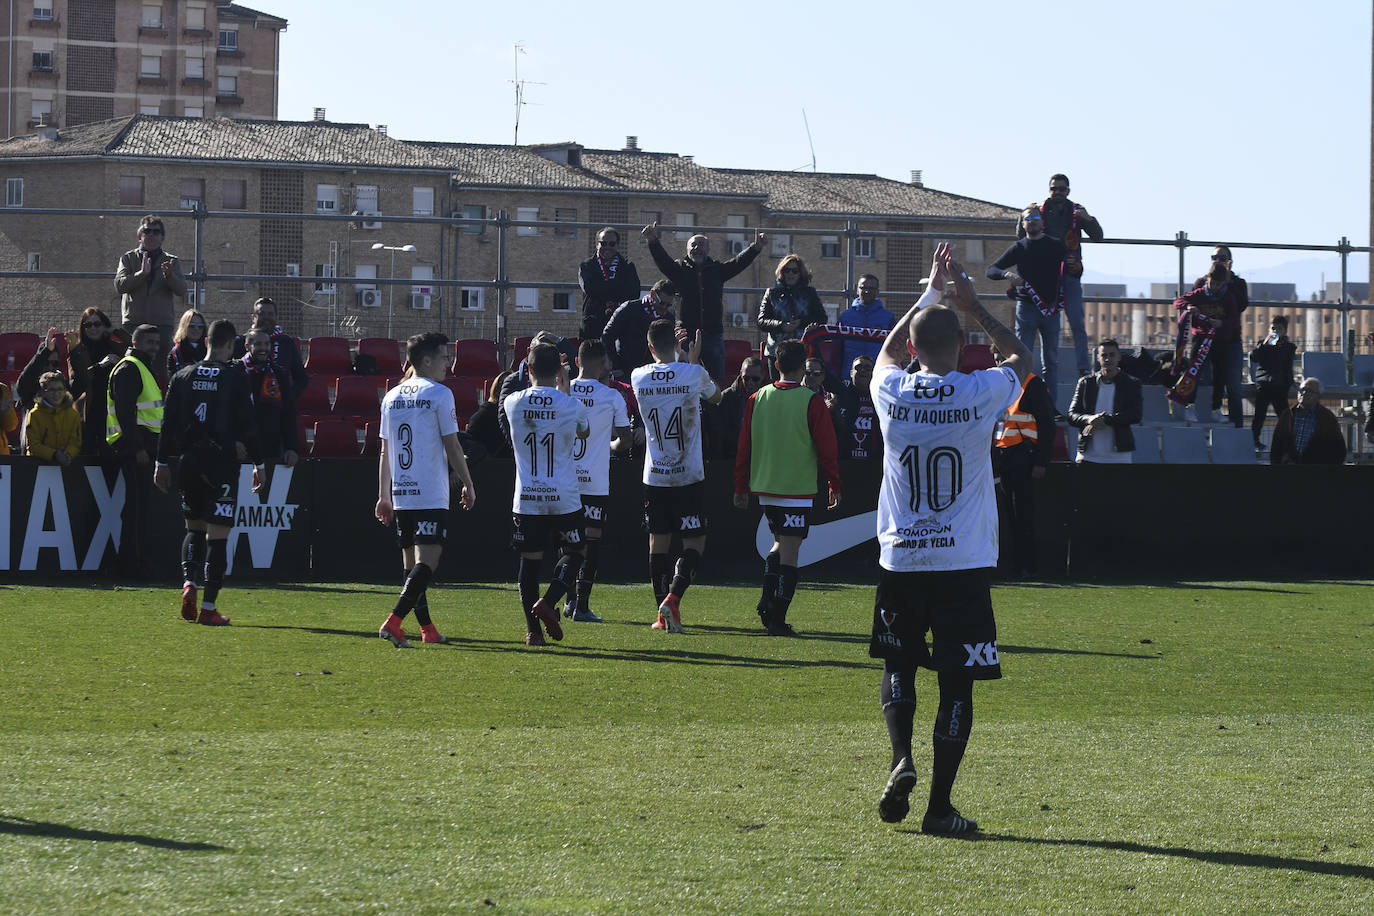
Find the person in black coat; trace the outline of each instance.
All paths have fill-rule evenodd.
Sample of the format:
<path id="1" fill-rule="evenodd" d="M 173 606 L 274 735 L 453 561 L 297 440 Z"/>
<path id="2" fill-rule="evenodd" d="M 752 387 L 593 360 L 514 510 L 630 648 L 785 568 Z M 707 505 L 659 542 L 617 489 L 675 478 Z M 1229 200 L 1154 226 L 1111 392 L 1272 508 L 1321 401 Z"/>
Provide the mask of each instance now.
<path id="1" fill-rule="evenodd" d="M 668 280 L 659 280 L 644 296 L 625 302 L 617 308 L 606 324 L 602 338 L 614 377 L 628 381 L 631 370 L 654 361 L 647 344 L 647 331 L 652 322 L 661 318 L 673 320 L 672 308 L 679 295 L 673 283 Z"/>
<path id="2" fill-rule="evenodd" d="M 768 334 L 767 352 L 772 355 L 780 340 L 799 338 L 804 330 L 811 325 L 825 325 L 829 318 L 815 289 L 811 285 L 811 275 L 802 259 L 797 254 L 789 254 L 780 261 L 775 273 L 776 282 L 762 297 L 756 320 L 759 328 Z"/>
<path id="3" fill-rule="evenodd" d="M 1101 340 L 1097 348 L 1097 358 L 1101 367 L 1100 372 L 1079 378 L 1070 407 L 1068 422 L 1081 431 L 1078 446 L 1078 461 L 1114 462 L 1129 463 L 1135 444 L 1132 426 L 1141 423 L 1143 406 L 1142 389 L 1138 381 L 1120 370 L 1120 350 L 1117 342 L 1111 338 Z M 1099 401 L 1108 388 L 1111 393 L 1111 411 L 1099 410 Z"/>
<path id="4" fill-rule="evenodd" d="M 466 433 L 481 444 L 489 456 L 498 457 L 507 453 L 510 447 L 499 420 L 502 406 L 498 398 L 509 372 L 503 371 L 494 378 L 489 387 L 487 397 L 469 419 Z"/>
<path id="5" fill-rule="evenodd" d="M 582 340 L 599 339 L 608 320 L 620 303 L 640 297 L 641 284 L 635 265 L 619 253 L 620 233 L 612 227 L 605 227 L 597 235 L 596 254 L 579 265 L 579 287 L 583 294 L 580 336 Z"/>
<path id="6" fill-rule="evenodd" d="M 1289 392 L 1294 382 L 1293 363 L 1297 347 L 1287 338 L 1288 320 L 1283 314 L 1272 319 L 1270 335 L 1250 352 L 1252 378 L 1256 385 L 1254 400 L 1254 414 L 1251 426 L 1255 449 L 1262 450 L 1261 433 L 1264 427 L 1268 408 L 1272 405 L 1276 419 L 1289 408 Z"/>

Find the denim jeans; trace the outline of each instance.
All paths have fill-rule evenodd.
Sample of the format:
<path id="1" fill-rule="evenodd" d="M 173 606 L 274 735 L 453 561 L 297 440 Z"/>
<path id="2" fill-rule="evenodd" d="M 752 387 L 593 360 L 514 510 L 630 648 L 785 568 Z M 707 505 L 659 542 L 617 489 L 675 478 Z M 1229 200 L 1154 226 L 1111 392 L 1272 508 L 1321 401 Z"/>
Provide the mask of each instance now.
<path id="1" fill-rule="evenodd" d="M 701 364 L 706 368 L 712 379 L 723 380 L 728 384 L 731 380 L 724 379 L 724 370 L 725 354 L 723 332 L 708 332 L 702 331 L 702 339 Z"/>
<path id="2" fill-rule="evenodd" d="M 1018 299 L 1015 314 L 1015 334 L 1028 349 L 1034 349 L 1037 334 L 1040 338 L 1042 367 L 1039 373 L 1049 390 L 1052 401 L 1057 405 L 1057 361 L 1061 328 L 1060 312 L 1046 317 L 1034 303 Z"/>
<path id="3" fill-rule="evenodd" d="M 1212 372 L 1213 384 L 1211 409 L 1216 412 L 1221 407 L 1223 392 L 1226 396 L 1229 422 L 1238 427 L 1243 425 L 1244 404 L 1241 391 L 1242 383 L 1243 349 L 1239 340 L 1223 343 L 1215 343 L 1208 362 L 1212 363 Z"/>
<path id="4" fill-rule="evenodd" d="M 1085 332 L 1084 309 L 1081 278 L 1064 275 L 1065 312 L 1072 335 L 1078 376 L 1092 372 L 1092 362 L 1089 354 L 1090 350 Z"/>

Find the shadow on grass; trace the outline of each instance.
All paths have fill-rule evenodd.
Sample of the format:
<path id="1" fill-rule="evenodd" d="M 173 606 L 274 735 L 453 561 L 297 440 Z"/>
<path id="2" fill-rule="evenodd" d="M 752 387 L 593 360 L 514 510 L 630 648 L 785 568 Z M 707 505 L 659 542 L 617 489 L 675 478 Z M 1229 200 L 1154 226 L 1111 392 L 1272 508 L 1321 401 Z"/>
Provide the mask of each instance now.
<path id="1" fill-rule="evenodd" d="M 1013 580 L 997 581 L 996 586 L 1004 588 L 1046 589 L 1105 589 L 1125 587 L 1150 587 L 1171 590 L 1210 590 L 1230 592 L 1247 592 L 1292 595 L 1308 594 L 1305 590 L 1292 588 L 1198 582 L 1163 581 L 1150 579 L 1101 581 L 1083 580 Z"/>
<path id="2" fill-rule="evenodd" d="M 23 836 L 35 836 L 103 842 L 126 842 L 157 848 L 185 851 L 224 851 L 226 847 L 200 842 L 188 842 L 137 834 L 128 834 L 86 829 L 62 824 L 32 820 L 0 813 L 0 834 Z"/>
<path id="3" fill-rule="evenodd" d="M 731 655 L 724 653 L 695 651 L 678 647 L 685 644 L 678 642 L 664 649 L 586 647 L 555 642 L 542 649 L 531 649 L 514 640 L 500 641 L 450 636 L 446 646 L 469 651 L 513 652 L 527 655 L 532 652 L 599 661 L 650 662 L 772 669 L 787 668 L 828 668 L 862 670 L 872 669 L 876 663 L 866 658 L 853 661 L 838 659 L 785 659 Z"/>
<path id="4" fill-rule="evenodd" d="M 1161 846 L 1124 841 L 1027 837 L 995 833 L 982 833 L 965 838 L 975 842 L 1007 842 L 1034 845 L 1067 846 L 1166 856 L 1205 862 L 1219 865 L 1277 869 L 1369 880 L 1374 880 L 1374 867 L 1355 864 L 1294 858 L 1264 854 L 1214 850 L 1198 850 L 1185 847 Z"/>

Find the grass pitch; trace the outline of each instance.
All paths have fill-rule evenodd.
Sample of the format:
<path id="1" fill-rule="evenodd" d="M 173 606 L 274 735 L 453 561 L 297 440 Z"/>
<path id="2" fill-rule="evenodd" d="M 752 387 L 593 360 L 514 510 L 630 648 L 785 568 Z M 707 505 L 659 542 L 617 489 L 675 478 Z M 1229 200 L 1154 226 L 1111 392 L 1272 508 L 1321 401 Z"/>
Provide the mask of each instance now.
<path id="1" fill-rule="evenodd" d="M 234 625 L 218 630 L 181 622 L 176 590 L 0 587 L 0 913 L 413 913 L 464 910 L 523 912 L 1357 913 L 1374 911 L 1372 662 L 1374 630 L 1370 583 L 1230 583 L 1000 587 L 994 593 L 1005 679 L 975 687 L 975 729 L 953 798 L 986 832 L 977 840 L 938 839 L 917 833 L 928 779 L 934 676 L 918 677 L 918 784 L 907 823 L 882 825 L 875 810 L 890 758 L 878 703 L 879 666 L 866 656 L 871 586 L 803 587 L 790 617 L 806 639 L 768 639 L 756 631 L 755 589 L 699 585 L 684 600 L 685 637 L 654 632 L 647 586 L 599 586 L 593 600 L 607 624 L 568 624 L 563 644 L 527 650 L 513 585 L 432 588 L 433 616 L 453 643 L 400 652 L 374 636 L 395 592 L 375 585 L 227 589 L 221 603 Z"/>

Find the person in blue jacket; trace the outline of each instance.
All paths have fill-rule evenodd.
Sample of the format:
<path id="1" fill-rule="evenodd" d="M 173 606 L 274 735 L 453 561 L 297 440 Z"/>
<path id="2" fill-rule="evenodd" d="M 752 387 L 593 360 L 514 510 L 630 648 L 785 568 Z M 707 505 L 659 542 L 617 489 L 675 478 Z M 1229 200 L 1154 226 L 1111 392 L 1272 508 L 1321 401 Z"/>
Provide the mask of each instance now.
<path id="1" fill-rule="evenodd" d="M 885 330 L 890 330 L 893 326 L 895 318 L 878 297 L 879 281 L 874 274 L 865 274 L 858 280 L 857 295 L 850 307 L 839 316 L 838 323 L 845 326 Z M 841 338 L 836 341 L 831 355 L 832 371 L 843 378 L 848 373 L 851 362 L 860 356 L 868 356 L 871 361 L 876 359 L 882 342 L 846 340 Z"/>

